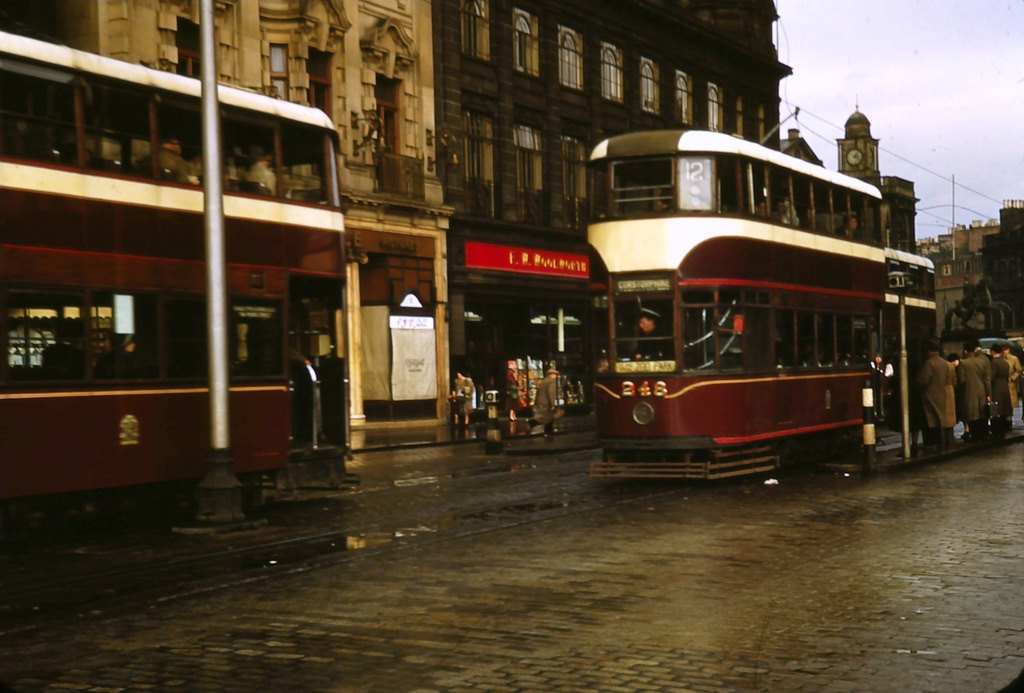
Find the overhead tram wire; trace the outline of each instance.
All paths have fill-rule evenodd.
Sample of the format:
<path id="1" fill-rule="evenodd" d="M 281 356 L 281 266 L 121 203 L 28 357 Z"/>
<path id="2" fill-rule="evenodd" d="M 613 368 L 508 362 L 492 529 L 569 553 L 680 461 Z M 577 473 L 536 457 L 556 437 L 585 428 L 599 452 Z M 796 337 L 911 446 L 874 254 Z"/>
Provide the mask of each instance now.
<path id="1" fill-rule="evenodd" d="M 879 150 L 940 179 L 965 191 L 1000 205 L 1004 202 L 956 181 L 953 177 L 941 174 L 911 160 L 879 144 Z M 802 107 L 795 107 L 796 112 L 802 115 L 809 115 L 834 129 L 838 132 L 844 133 L 846 129 Z M 805 130 L 819 138 L 828 145 L 833 145 L 835 141 L 808 127 L 796 117 L 801 126 L 801 131 Z M 794 108 L 789 102 L 785 101 L 786 106 Z"/>

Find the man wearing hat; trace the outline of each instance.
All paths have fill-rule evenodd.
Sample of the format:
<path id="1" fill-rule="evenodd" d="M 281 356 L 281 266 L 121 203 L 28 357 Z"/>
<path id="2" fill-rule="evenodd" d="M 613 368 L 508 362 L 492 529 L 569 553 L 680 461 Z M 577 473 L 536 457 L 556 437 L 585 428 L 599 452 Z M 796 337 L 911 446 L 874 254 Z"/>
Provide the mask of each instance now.
<path id="1" fill-rule="evenodd" d="M 641 309 L 638 321 L 638 337 L 634 358 L 638 360 L 655 358 L 661 356 L 660 349 L 661 344 L 659 340 L 652 339 L 657 326 L 657 320 L 661 317 L 659 313 L 650 308 L 646 307 Z"/>
<path id="2" fill-rule="evenodd" d="M 964 345 L 965 356 L 962 360 L 960 368 L 963 376 L 963 417 L 967 430 L 965 438 L 975 441 L 981 441 L 987 437 L 988 427 L 988 404 L 991 400 L 991 369 L 988 357 L 983 353 L 979 344 L 973 341 Z"/>
<path id="3" fill-rule="evenodd" d="M 535 397 L 533 423 L 537 425 L 543 424 L 545 438 L 551 439 L 553 435 L 557 401 L 557 381 L 559 373 L 556 368 L 552 367 L 547 370 L 545 379 L 539 383 Z"/>
<path id="4" fill-rule="evenodd" d="M 929 339 L 926 347 L 927 357 L 918 371 L 916 380 L 920 390 L 922 408 L 924 415 L 924 447 L 937 447 L 942 443 L 944 448 L 947 441 L 944 431 L 955 426 L 955 411 L 952 399 L 955 382 L 955 372 L 947 361 L 940 356 L 938 339 Z"/>

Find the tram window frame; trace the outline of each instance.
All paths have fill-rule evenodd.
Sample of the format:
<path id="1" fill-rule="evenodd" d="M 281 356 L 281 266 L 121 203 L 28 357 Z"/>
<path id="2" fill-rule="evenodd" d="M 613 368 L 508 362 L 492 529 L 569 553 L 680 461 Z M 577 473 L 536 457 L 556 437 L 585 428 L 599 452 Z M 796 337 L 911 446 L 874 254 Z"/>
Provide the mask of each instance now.
<path id="1" fill-rule="evenodd" d="M 739 290 L 731 289 L 719 289 L 716 304 L 715 327 L 716 343 L 715 352 L 717 356 L 718 367 L 723 370 L 733 370 L 742 368 L 744 364 L 744 321 L 742 294 Z"/>
<path id="2" fill-rule="evenodd" d="M 836 355 L 835 330 L 835 315 L 831 313 L 816 313 L 815 320 L 816 357 L 819 366 L 829 367 L 834 366 L 837 360 Z"/>
<path id="3" fill-rule="evenodd" d="M 157 156 L 163 142 L 177 138 L 181 144 L 181 156 L 186 162 L 201 161 L 202 145 L 200 103 L 187 100 L 176 95 L 158 94 L 155 98 L 156 108 L 155 129 L 160 139 L 151 145 L 155 147 L 153 157 Z M 157 178 L 166 181 L 168 174 L 160 169 L 154 159 L 153 170 Z"/>
<path id="4" fill-rule="evenodd" d="M 789 171 L 772 165 L 769 171 L 769 187 L 770 201 L 768 210 L 771 219 L 774 223 L 792 226 L 798 226 L 798 220 L 794 206 L 792 194 L 792 179 Z"/>
<path id="5" fill-rule="evenodd" d="M 716 186 L 715 207 L 718 214 L 733 215 L 741 214 L 743 209 L 743 175 L 741 162 L 738 157 L 720 156 L 714 160 Z"/>
<path id="6" fill-rule="evenodd" d="M 164 339 L 166 378 L 171 379 L 195 379 L 206 378 L 208 373 L 206 309 L 206 302 L 202 296 L 186 296 L 176 295 L 163 298 L 162 317 Z"/>
<path id="7" fill-rule="evenodd" d="M 83 84 L 84 120 L 87 160 L 84 164 L 90 168 L 113 171 L 136 171 L 148 177 L 152 175 L 149 155 L 151 151 L 149 105 L 151 96 L 147 93 L 98 80 Z"/>
<path id="8" fill-rule="evenodd" d="M 3 335 L 6 371 L 10 382 L 37 381 L 75 381 L 84 380 L 86 373 L 85 293 L 70 291 L 19 289 L 7 290 L 4 304 L 7 312 L 5 323 L 6 329 Z M 22 363 L 14 363 L 19 356 Z"/>
<path id="9" fill-rule="evenodd" d="M 795 226 L 805 229 L 813 229 L 814 208 L 813 204 L 812 183 L 810 178 L 795 173 L 790 176 L 792 191 L 792 200 L 793 222 Z"/>
<path id="10" fill-rule="evenodd" d="M 2 67 L 4 89 L 0 91 L 0 111 L 2 124 L 0 150 L 8 156 L 77 165 L 78 153 L 77 113 L 75 104 L 76 80 L 71 73 L 48 67 L 34 65 L 5 57 Z"/>
<path id="11" fill-rule="evenodd" d="M 612 215 L 618 217 L 632 217 L 669 212 L 674 209 L 675 185 L 673 158 L 667 156 L 638 159 L 627 159 L 612 162 L 610 179 L 611 207 Z"/>
<path id="12" fill-rule="evenodd" d="M 614 321 L 614 338 L 615 358 L 617 363 L 642 361 L 669 362 L 675 363 L 674 316 L 672 296 L 662 294 L 633 294 L 616 297 L 613 302 L 612 312 Z M 646 310 L 654 311 L 654 330 L 650 336 L 642 335 L 639 323 Z"/>
<path id="13" fill-rule="evenodd" d="M 123 380 L 154 379 L 159 377 L 160 351 L 158 298 L 156 294 L 140 292 L 110 291 L 93 291 L 89 305 L 90 351 L 94 378 L 98 380 Z"/>
<path id="14" fill-rule="evenodd" d="M 747 161 L 745 169 L 746 173 L 746 183 L 747 213 L 752 217 L 760 219 L 770 219 L 771 212 L 769 201 L 769 179 L 768 172 L 769 168 L 766 164 L 756 161 Z"/>
<path id="15" fill-rule="evenodd" d="M 777 368 L 790 368 L 796 366 L 796 326 L 795 311 L 788 308 L 774 308 L 774 358 Z"/>
<path id="16" fill-rule="evenodd" d="M 682 292 L 681 308 L 682 362 L 684 370 L 701 370 L 716 367 L 715 325 L 716 304 L 714 292 L 708 289 L 687 289 Z"/>
<path id="17" fill-rule="evenodd" d="M 229 337 L 229 349 L 232 375 L 240 377 L 281 377 L 284 373 L 284 334 L 283 305 L 281 301 L 252 299 L 235 299 L 231 306 L 231 329 Z"/>

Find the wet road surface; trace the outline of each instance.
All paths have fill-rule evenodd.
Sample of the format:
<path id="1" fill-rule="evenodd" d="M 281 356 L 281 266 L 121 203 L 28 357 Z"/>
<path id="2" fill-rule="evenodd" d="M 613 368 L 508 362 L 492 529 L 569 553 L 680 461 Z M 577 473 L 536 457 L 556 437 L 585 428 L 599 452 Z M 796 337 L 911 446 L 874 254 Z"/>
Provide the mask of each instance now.
<path id="1" fill-rule="evenodd" d="M 710 484 L 593 481 L 578 472 L 576 460 L 521 475 L 503 474 L 413 484 L 414 494 L 371 494 L 349 502 L 363 506 L 364 532 L 346 535 L 347 550 L 319 563 L 297 561 L 267 575 L 242 574 L 185 594 L 168 593 L 116 611 L 70 613 L 0 633 L 1 677 L 20 691 L 265 691 L 408 691 L 996 691 L 1024 668 L 1024 450 L 1017 444 L 873 477 L 816 474 L 785 475 L 776 486 L 752 480 Z M 326 498 L 321 506 L 324 528 L 341 526 Z"/>

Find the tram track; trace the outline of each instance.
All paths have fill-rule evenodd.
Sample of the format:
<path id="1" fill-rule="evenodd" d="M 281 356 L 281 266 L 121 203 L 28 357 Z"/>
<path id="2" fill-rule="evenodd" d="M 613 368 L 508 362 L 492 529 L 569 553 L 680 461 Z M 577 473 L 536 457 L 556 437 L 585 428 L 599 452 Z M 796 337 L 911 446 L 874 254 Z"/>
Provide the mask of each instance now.
<path id="1" fill-rule="evenodd" d="M 85 561 L 63 561 L 76 552 L 81 559 L 83 548 L 50 549 L 42 561 L 22 557 L 20 577 L 17 565 L 7 565 L 0 587 L 0 637 L 33 629 L 45 622 L 110 616 L 118 612 L 166 603 L 289 574 L 319 569 L 348 560 L 470 538 L 523 525 L 591 512 L 679 493 L 680 486 L 665 487 L 646 483 L 600 483 L 585 476 L 587 460 L 573 456 L 570 460 L 507 474 L 448 478 L 433 485 L 393 488 L 389 492 L 330 498 L 336 513 L 352 514 L 327 531 L 307 531 L 316 516 L 315 501 L 300 510 L 280 508 L 269 517 L 282 523 L 251 532 L 200 538 L 197 553 L 183 553 L 182 540 L 172 541 L 172 547 L 149 548 L 145 537 L 134 538 L 135 544 L 85 549 Z M 18 563 L 17 556 L 4 555 L 4 563 Z M 167 537 L 154 537 L 153 544 L 166 544 Z M 381 501 L 378 508 L 368 499 Z M 311 517 L 295 517 L 302 511 Z"/>

